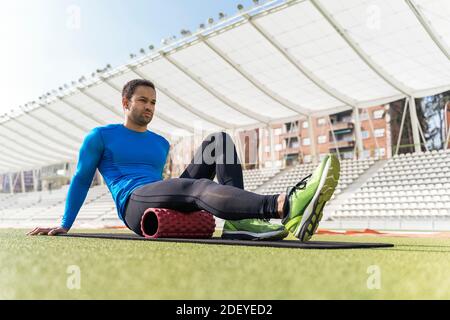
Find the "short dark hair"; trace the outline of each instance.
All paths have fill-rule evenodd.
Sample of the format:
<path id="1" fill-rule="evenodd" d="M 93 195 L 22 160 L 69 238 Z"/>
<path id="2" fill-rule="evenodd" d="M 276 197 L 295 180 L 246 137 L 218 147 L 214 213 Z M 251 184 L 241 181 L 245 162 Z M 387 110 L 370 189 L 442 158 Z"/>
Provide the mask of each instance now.
<path id="1" fill-rule="evenodd" d="M 155 86 L 151 81 L 143 79 L 136 79 L 128 82 L 123 88 L 122 93 L 122 97 L 126 97 L 127 99 L 131 99 L 137 87 L 142 86 L 150 87 L 156 91 Z"/>

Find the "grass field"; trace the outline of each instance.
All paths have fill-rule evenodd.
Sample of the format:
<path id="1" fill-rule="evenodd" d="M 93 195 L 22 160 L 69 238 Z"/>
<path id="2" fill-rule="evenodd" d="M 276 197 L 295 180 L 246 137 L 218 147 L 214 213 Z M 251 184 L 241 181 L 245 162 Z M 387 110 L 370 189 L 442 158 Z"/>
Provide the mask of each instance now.
<path id="1" fill-rule="evenodd" d="M 188 244 L 156 243 L 136 241 L 44 237 L 25 237 L 25 230 L 2 229 L 0 233 L 0 299 L 320 299 L 324 298 L 335 299 L 450 299 L 450 239 L 430 239 L 324 236 L 315 236 L 315 240 L 326 240 L 394 243 L 396 248 L 341 250 L 308 250 Z M 79 283 L 80 289 L 71 289 L 74 283 Z"/>

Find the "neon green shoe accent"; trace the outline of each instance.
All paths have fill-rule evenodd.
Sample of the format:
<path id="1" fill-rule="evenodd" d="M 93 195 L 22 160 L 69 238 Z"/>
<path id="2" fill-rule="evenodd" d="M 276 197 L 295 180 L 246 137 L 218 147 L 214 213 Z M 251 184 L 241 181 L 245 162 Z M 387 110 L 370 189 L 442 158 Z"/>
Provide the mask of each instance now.
<path id="1" fill-rule="evenodd" d="M 283 219 L 283 223 L 289 231 L 302 241 L 308 241 L 317 229 L 323 214 L 323 209 L 325 204 L 331 197 L 338 183 L 340 172 L 340 164 L 338 158 L 334 155 L 327 155 L 316 169 L 307 183 L 303 180 L 295 187 L 290 190 L 288 195 L 288 199 L 290 207 L 289 214 Z"/>
<path id="2" fill-rule="evenodd" d="M 287 222 L 285 226 L 287 228 L 285 229 L 291 230 L 291 229 L 296 227 L 301 220 L 302 216 L 300 215 L 298 216 L 293 218 Z"/>
<path id="3" fill-rule="evenodd" d="M 243 240 L 282 240 L 288 235 L 288 231 L 286 230 L 284 226 L 270 223 L 263 220 L 257 219 L 245 219 L 243 220 L 229 221 L 225 221 L 223 229 L 222 238 L 228 239 Z"/>

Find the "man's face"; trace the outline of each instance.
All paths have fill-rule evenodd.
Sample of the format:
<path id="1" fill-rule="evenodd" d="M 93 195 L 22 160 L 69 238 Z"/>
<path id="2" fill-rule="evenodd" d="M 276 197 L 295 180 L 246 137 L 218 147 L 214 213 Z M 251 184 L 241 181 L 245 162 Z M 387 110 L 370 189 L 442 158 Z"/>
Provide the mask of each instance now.
<path id="1" fill-rule="evenodd" d="M 138 86 L 130 100 L 125 97 L 123 99 L 123 104 L 125 113 L 127 117 L 135 123 L 140 126 L 147 126 L 151 121 L 153 117 L 155 111 L 156 99 L 156 94 L 155 90 L 150 87 L 144 86 Z"/>

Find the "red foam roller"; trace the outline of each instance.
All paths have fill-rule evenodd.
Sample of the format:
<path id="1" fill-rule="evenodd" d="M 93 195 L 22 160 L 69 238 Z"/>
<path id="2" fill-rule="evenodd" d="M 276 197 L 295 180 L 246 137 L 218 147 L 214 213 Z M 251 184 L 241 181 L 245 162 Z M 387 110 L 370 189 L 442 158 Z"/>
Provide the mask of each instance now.
<path id="1" fill-rule="evenodd" d="M 205 211 L 200 211 L 188 213 L 184 213 L 177 211 L 168 209 L 156 208 L 149 208 L 143 214 L 141 222 L 141 230 L 145 238 L 181 238 L 204 239 L 211 238 L 215 230 L 215 220 L 211 214 Z"/>

